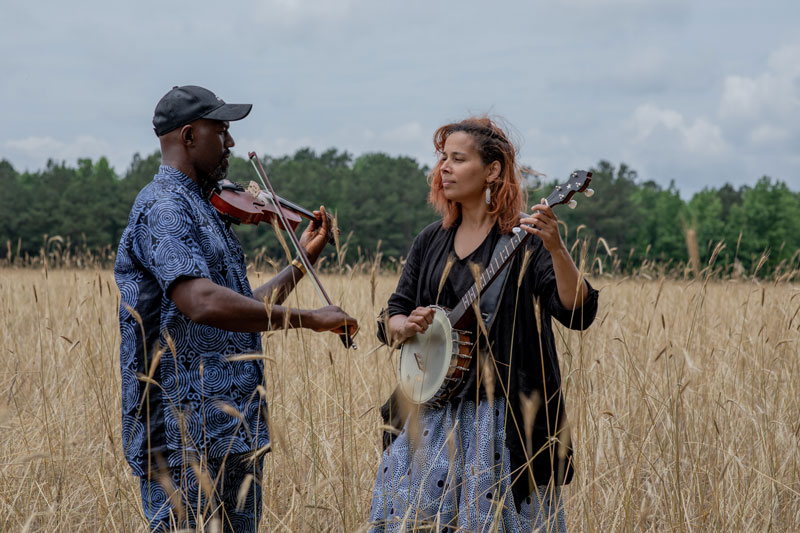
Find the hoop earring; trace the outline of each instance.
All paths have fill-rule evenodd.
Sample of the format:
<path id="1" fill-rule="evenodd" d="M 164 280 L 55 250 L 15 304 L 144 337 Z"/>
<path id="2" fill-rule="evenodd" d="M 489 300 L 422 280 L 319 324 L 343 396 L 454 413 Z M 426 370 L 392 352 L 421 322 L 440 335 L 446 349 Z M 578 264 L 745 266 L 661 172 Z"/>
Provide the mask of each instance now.
<path id="1" fill-rule="evenodd" d="M 491 193 L 490 188 L 488 185 L 485 190 L 485 202 L 487 205 L 491 205 Z"/>

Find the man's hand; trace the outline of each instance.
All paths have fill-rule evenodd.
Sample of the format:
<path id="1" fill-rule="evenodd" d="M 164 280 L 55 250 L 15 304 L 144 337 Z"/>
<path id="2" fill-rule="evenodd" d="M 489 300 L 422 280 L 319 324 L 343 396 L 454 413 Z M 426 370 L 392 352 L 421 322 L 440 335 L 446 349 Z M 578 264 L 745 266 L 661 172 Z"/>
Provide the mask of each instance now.
<path id="1" fill-rule="evenodd" d="M 350 334 L 354 334 L 358 327 L 357 320 L 350 316 L 339 307 L 334 305 L 329 305 L 310 312 L 310 319 L 305 322 L 303 326 L 318 332 L 331 331 L 342 333 L 346 328 Z"/>
<path id="2" fill-rule="evenodd" d="M 332 231 L 331 222 L 325 210 L 324 206 L 320 206 L 320 210 L 312 211 L 316 219 L 311 221 L 300 237 L 300 243 L 312 263 L 315 263 L 328 241 Z"/>

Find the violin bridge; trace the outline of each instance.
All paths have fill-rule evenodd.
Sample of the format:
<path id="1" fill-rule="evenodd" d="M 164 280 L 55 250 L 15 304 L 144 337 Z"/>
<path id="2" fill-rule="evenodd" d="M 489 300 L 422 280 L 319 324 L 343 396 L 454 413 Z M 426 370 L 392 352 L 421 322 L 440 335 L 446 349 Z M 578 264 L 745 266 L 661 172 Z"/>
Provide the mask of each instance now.
<path id="1" fill-rule="evenodd" d="M 259 186 L 256 182 L 251 180 L 248 185 L 247 190 L 254 198 L 258 198 L 261 191 L 260 187 Z"/>

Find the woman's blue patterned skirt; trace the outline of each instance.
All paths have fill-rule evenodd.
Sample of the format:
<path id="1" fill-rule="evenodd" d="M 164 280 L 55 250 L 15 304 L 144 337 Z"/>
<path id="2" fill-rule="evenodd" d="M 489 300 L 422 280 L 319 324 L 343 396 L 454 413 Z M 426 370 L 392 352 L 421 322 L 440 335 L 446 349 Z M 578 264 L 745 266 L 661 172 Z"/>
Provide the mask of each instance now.
<path id="1" fill-rule="evenodd" d="M 437 531 L 566 532 L 565 515 L 559 487 L 540 486 L 522 503 L 517 513 L 511 487 L 509 452 L 505 444 L 505 401 L 501 399 L 480 401 L 477 410 L 474 402 L 461 402 L 455 407 L 449 404 L 440 408 L 423 407 L 416 416 L 410 414 L 401 433 L 384 452 L 376 479 L 370 516 L 373 532 L 403 531 L 418 529 Z"/>

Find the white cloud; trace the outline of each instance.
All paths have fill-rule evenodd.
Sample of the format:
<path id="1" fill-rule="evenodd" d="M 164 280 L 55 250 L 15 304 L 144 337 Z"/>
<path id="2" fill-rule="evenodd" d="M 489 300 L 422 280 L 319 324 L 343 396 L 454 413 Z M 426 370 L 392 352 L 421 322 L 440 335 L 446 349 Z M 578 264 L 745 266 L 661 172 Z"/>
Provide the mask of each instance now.
<path id="1" fill-rule="evenodd" d="M 660 108 L 652 103 L 638 106 L 631 121 L 636 133 L 633 142 L 640 143 L 650 140 L 657 128 L 662 128 L 678 138 L 682 147 L 687 151 L 695 154 L 716 155 L 727 151 L 727 146 L 720 128 L 702 117 L 689 124 L 681 113 L 673 110 Z"/>
<path id="2" fill-rule="evenodd" d="M 721 185 L 725 180 L 740 185 L 765 174 L 786 181 L 793 188 L 797 187 L 798 158 L 794 155 L 800 136 L 800 45 L 776 47 L 761 68 L 751 69 L 758 74 L 752 76 L 719 74 L 716 82 L 709 80 L 717 89 L 716 97 L 710 94 L 706 104 L 692 106 L 691 101 L 674 99 L 668 104 L 650 102 L 636 107 L 627 123 L 630 142 L 621 143 L 620 150 L 626 162 L 633 164 L 643 179 L 654 179 L 661 183 L 674 179 L 683 193 L 690 193 L 699 188 L 699 183 Z M 709 108 L 716 109 L 716 115 L 710 118 L 705 112 Z"/>
<path id="3" fill-rule="evenodd" d="M 770 76 L 763 77 L 759 82 L 753 79 L 737 76 L 728 76 L 724 81 L 724 89 L 719 110 L 720 118 L 756 118 L 765 100 L 765 95 L 769 93 L 767 86 L 773 84 Z"/>
<path id="4" fill-rule="evenodd" d="M 418 141 L 423 134 L 421 124 L 415 121 L 400 125 L 381 134 L 381 139 L 389 143 L 400 144 L 414 143 Z"/>
<path id="5" fill-rule="evenodd" d="M 763 124 L 758 126 L 750 132 L 749 139 L 751 143 L 764 145 L 781 142 L 786 140 L 790 137 L 790 133 L 786 129 L 772 126 L 767 124 Z"/>
<path id="6" fill-rule="evenodd" d="M 800 75 L 800 45 L 795 44 L 782 47 L 770 54 L 768 61 L 769 67 L 775 72 L 792 79 L 797 79 Z"/>
<path id="7" fill-rule="evenodd" d="M 297 25 L 312 22 L 327 22 L 344 20 L 353 9 L 354 0 L 266 0 L 256 3 L 254 8 L 255 18 L 261 22 L 284 27 Z"/>
<path id="8" fill-rule="evenodd" d="M 231 4 L 223 17 L 217 5 L 207 0 L 168 2 L 147 0 L 123 4 L 86 0 L 78 12 L 69 4 L 45 0 L 46 8 L 39 3 L 9 2 L 0 19 L 0 46 L 16 52 L 0 56 L 0 97 L 15 104 L 3 109 L 0 155 L 19 168 L 41 169 L 49 157 L 67 160 L 104 155 L 119 169 L 126 169 L 135 150 L 148 155 L 159 147 L 148 125 L 155 103 L 172 84 L 192 83 L 207 86 L 228 100 L 254 103 L 253 115 L 233 128 L 237 156 L 253 149 L 276 157 L 309 145 L 319 152 L 332 146 L 356 155 L 376 151 L 414 156 L 425 165 L 435 161 L 430 135 L 444 122 L 487 111 L 505 116 L 522 134 L 520 160 L 555 177 L 604 159 L 627 163 L 665 185 L 674 177 L 688 187 L 724 180 L 750 181 L 765 173 L 800 186 L 800 164 L 796 155 L 800 140 L 797 84 L 800 59 L 795 28 L 800 2 L 767 0 L 752 8 L 745 2 L 670 0 L 562 0 L 551 2 L 512 1 L 492 8 L 478 1 L 250 0 Z M 488 23 L 487 15 L 503 22 Z"/>
<path id="9" fill-rule="evenodd" d="M 265 135 L 257 137 L 243 137 L 236 140 L 236 146 L 231 150 L 235 155 L 246 158 L 250 151 L 255 151 L 259 157 L 269 156 L 272 157 L 280 157 L 286 155 L 293 155 L 298 149 L 310 147 L 316 148 L 320 143 L 309 136 L 302 136 L 294 138 L 279 136 L 272 137 Z"/>
<path id="10" fill-rule="evenodd" d="M 724 152 L 727 147 L 719 127 L 709 122 L 702 118 L 699 118 L 690 126 L 680 129 L 683 136 L 685 145 L 690 152 L 697 153 L 718 154 Z"/>
<path id="11" fill-rule="evenodd" d="M 800 108 L 800 44 L 780 48 L 769 55 L 767 71 L 755 77 L 733 75 L 725 77 L 723 92 L 719 108 L 719 116 L 724 119 L 762 120 L 768 118 L 779 120 L 789 114 L 796 118 Z"/>
<path id="12" fill-rule="evenodd" d="M 760 74 L 751 77 L 736 75 L 725 76 L 718 112 L 721 123 L 741 153 L 769 161 L 766 165 L 771 165 L 777 160 L 790 168 L 792 155 L 800 138 L 800 44 L 779 47 L 770 54 L 764 69 Z M 784 170 L 781 174 L 784 179 L 790 179 Z"/>
<path id="13" fill-rule="evenodd" d="M 633 121 L 637 131 L 636 142 L 642 142 L 651 136 L 656 127 L 663 126 L 670 130 L 672 130 L 683 127 L 684 120 L 681 114 L 673 110 L 661 109 L 652 104 L 645 104 L 639 106 L 635 111 Z"/>
<path id="14" fill-rule="evenodd" d="M 545 133 L 538 128 L 534 128 L 526 131 L 524 142 L 533 152 L 544 152 L 556 149 L 561 149 L 569 147 L 572 143 L 568 135 L 562 134 L 551 135 Z"/>
<path id="15" fill-rule="evenodd" d="M 526 130 L 523 139 L 519 140 L 520 157 L 521 163 L 531 166 L 538 172 L 555 177 L 560 173 L 569 171 L 568 159 L 576 156 L 570 138 L 565 134 L 548 134 L 537 128 Z M 570 155 L 558 157 L 555 154 L 566 154 Z M 590 161 L 586 164 L 595 163 Z"/>

